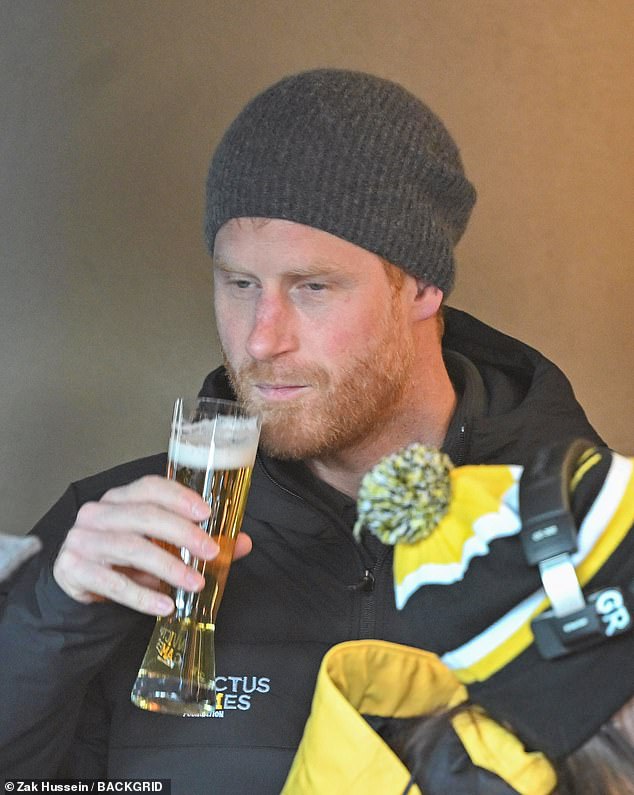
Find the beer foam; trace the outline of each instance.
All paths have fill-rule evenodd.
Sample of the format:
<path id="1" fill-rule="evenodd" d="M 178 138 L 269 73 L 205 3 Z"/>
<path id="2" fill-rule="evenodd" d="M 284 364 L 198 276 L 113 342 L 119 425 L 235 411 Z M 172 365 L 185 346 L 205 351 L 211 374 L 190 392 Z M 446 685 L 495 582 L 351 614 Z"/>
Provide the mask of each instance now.
<path id="1" fill-rule="evenodd" d="M 170 439 L 168 455 L 173 464 L 201 470 L 214 469 L 236 469 L 252 466 L 256 455 L 258 436 L 255 420 L 248 419 L 238 420 L 228 417 L 220 417 L 213 420 L 204 420 L 194 423 L 182 423 L 180 438 Z"/>

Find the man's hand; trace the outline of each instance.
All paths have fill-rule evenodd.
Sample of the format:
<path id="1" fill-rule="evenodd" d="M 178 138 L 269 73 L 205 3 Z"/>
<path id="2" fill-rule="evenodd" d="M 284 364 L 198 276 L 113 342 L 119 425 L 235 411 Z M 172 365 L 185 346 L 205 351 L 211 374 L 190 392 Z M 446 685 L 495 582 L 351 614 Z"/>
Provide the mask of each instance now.
<path id="1" fill-rule="evenodd" d="M 160 581 L 191 591 L 200 591 L 204 584 L 204 576 L 180 560 L 179 551 L 182 546 L 187 548 L 193 557 L 210 560 L 218 554 L 218 547 L 197 524 L 209 517 L 210 509 L 198 494 L 176 482 L 159 476 L 146 476 L 128 485 L 110 490 L 97 502 L 86 503 L 80 509 L 55 561 L 53 572 L 56 581 L 69 596 L 82 603 L 111 600 L 150 615 L 167 615 L 175 608 L 172 599 L 161 591 Z M 250 538 L 241 533 L 237 539 L 234 557 L 238 558 L 248 554 L 251 548 Z"/>

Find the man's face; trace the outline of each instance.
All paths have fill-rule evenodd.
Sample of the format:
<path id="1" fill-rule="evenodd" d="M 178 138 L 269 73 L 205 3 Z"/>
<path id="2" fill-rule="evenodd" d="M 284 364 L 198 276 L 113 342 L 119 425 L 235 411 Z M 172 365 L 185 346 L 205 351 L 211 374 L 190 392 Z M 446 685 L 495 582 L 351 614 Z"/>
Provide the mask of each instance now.
<path id="1" fill-rule="evenodd" d="M 284 220 L 234 219 L 218 230 L 214 251 L 214 297 L 217 326 L 230 379 L 241 402 L 263 413 L 262 447 L 279 458 L 311 459 L 336 454 L 381 431 L 382 420 L 393 412 L 403 392 L 413 361 L 413 334 L 401 294 L 390 280 L 380 258 L 355 245 L 320 230 Z"/>

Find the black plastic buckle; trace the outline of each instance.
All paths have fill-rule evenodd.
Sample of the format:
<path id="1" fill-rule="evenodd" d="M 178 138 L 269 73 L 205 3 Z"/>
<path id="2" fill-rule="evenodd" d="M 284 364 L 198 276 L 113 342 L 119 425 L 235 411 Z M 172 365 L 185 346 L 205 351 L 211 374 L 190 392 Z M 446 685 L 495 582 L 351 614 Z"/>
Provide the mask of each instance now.
<path id="1" fill-rule="evenodd" d="M 564 510 L 555 512 L 537 513 L 524 520 L 520 536 L 525 557 L 529 565 L 536 565 L 550 558 L 564 553 L 571 554 L 577 550 L 577 529 L 572 513 Z"/>
<path id="2" fill-rule="evenodd" d="M 538 650 L 544 659 L 553 659 L 568 655 L 606 641 L 626 632 L 632 628 L 632 605 L 628 603 L 619 587 L 607 587 L 589 595 L 584 608 L 562 617 L 557 617 L 552 610 L 542 613 L 532 621 L 531 626 Z"/>

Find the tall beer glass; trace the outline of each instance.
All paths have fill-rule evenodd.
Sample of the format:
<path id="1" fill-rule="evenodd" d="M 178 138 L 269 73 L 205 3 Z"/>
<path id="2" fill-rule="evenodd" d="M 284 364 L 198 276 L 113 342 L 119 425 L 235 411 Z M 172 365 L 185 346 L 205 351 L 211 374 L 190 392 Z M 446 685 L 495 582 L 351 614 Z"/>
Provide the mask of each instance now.
<path id="1" fill-rule="evenodd" d="M 205 576 L 205 585 L 201 592 L 188 592 L 181 588 L 171 588 L 176 610 L 171 615 L 158 618 L 131 694 L 132 702 L 142 709 L 179 715 L 209 716 L 215 709 L 215 666 L 214 633 L 216 619 L 231 563 L 236 538 L 242 522 L 260 431 L 260 418 L 243 410 L 236 402 L 198 397 L 194 402 L 178 399 L 175 403 L 169 447 L 167 476 L 197 491 L 211 507 L 210 519 L 200 524 L 220 547 L 219 555 L 210 562 L 193 558 L 185 547 L 180 550 L 182 560 Z"/>

